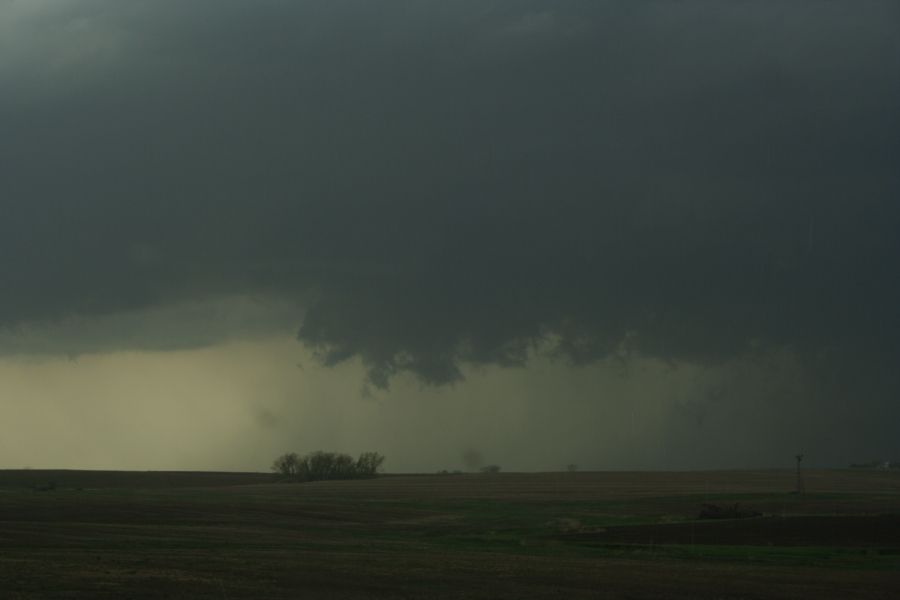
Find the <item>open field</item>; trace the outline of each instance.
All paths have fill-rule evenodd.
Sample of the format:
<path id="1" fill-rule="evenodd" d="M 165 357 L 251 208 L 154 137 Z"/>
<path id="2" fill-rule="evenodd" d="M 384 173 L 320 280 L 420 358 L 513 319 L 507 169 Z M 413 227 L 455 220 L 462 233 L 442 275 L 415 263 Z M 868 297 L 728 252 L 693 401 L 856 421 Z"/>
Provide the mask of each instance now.
<path id="1" fill-rule="evenodd" d="M 372 480 L 277 485 L 261 474 L 188 474 L 19 471 L 0 471 L 0 598 L 11 598 L 660 598 L 900 598 L 900 472 L 808 471 L 805 495 L 790 494 L 795 479 L 791 471 L 740 471 L 673 473 L 567 473 L 380 477 Z M 697 521 L 702 503 L 735 504 L 764 514 L 754 519 Z"/>

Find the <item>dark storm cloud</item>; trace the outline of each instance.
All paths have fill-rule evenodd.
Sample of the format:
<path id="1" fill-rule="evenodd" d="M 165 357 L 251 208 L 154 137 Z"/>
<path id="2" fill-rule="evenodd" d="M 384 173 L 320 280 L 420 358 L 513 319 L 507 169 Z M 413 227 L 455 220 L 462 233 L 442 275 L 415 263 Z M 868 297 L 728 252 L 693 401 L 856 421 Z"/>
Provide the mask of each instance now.
<path id="1" fill-rule="evenodd" d="M 877 363 L 898 355 L 900 180 L 896 166 L 900 142 L 900 10 L 894 2 L 210 2 L 83 1 L 66 3 L 0 3 L 5 49 L 0 60 L 1 322 L 7 326 L 79 315 L 103 316 L 227 294 L 269 294 L 301 299 L 307 309 L 298 337 L 330 364 L 361 356 L 378 386 L 405 369 L 434 384 L 458 380 L 462 363 L 521 365 L 534 345 L 552 338 L 559 352 L 577 362 L 634 352 L 674 360 L 715 361 L 767 347 L 788 346 L 816 357 L 837 354 Z"/>
<path id="2" fill-rule="evenodd" d="M 123 350 L 163 351 L 203 347 L 238 340 L 244 341 L 269 336 L 285 336 L 296 330 L 297 323 L 302 320 L 302 311 L 293 303 L 278 299 L 230 295 L 225 297 L 209 297 L 198 300 L 163 304 L 149 308 L 117 311 L 111 314 L 89 316 L 73 314 L 50 321 L 23 322 L 0 329 L 0 358 L 18 355 L 51 357 L 62 354 L 74 360 L 81 354 L 106 353 Z"/>

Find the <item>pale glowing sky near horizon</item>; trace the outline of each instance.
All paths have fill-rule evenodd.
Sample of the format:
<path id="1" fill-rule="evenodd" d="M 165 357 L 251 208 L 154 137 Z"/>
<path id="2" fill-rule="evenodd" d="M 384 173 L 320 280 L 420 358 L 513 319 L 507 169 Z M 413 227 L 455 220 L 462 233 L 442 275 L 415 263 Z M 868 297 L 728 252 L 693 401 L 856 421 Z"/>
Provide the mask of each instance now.
<path id="1" fill-rule="evenodd" d="M 609 361 L 578 369 L 536 357 L 527 369 L 469 369 L 465 383 L 443 388 L 428 387 L 404 375 L 386 392 L 363 386 L 365 369 L 356 361 L 333 368 L 321 366 L 288 335 L 170 352 L 125 351 L 68 358 L 3 359 L 0 363 L 0 465 L 4 468 L 82 468 L 156 470 L 266 470 L 274 457 L 285 451 L 339 450 L 354 454 L 374 448 L 388 456 L 388 472 L 429 472 L 441 469 L 468 469 L 462 455 L 470 449 L 508 470 L 560 470 L 572 462 L 584 469 L 678 469 L 789 466 L 794 447 L 821 444 L 807 427 L 817 420 L 803 391 L 791 377 L 790 361 L 749 372 L 739 367 L 712 369 L 670 365 L 651 360 Z M 749 405 L 746 396 L 755 394 L 761 399 Z"/>

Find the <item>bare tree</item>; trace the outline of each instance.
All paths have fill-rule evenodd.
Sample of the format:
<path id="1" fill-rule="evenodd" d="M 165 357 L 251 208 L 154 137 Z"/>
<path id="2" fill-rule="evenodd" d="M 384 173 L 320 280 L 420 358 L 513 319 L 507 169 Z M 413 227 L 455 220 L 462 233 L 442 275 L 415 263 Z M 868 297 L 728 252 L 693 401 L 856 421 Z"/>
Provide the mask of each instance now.
<path id="1" fill-rule="evenodd" d="M 377 452 L 363 452 L 357 460 L 356 467 L 357 475 L 361 477 L 374 477 L 385 461 L 385 457 Z"/>
<path id="2" fill-rule="evenodd" d="M 326 480 L 334 478 L 336 467 L 336 459 L 337 455 L 334 453 L 320 451 L 316 451 L 307 456 L 309 467 L 308 476 L 309 480 Z"/>
<path id="3" fill-rule="evenodd" d="M 289 452 L 291 453 L 286 453 L 276 458 L 271 467 L 272 471 L 286 478 L 295 479 L 299 475 L 300 458 L 295 452 Z"/>

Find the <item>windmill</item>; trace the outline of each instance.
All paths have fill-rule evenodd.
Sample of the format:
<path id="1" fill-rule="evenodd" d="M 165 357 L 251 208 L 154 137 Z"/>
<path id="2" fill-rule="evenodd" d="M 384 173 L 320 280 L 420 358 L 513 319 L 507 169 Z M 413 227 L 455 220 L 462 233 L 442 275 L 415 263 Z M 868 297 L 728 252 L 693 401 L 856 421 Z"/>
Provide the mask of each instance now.
<path id="1" fill-rule="evenodd" d="M 801 463 L 805 455 L 801 453 L 795 456 L 796 460 L 796 493 L 801 494 L 804 492 L 804 484 L 801 471 Z"/>

